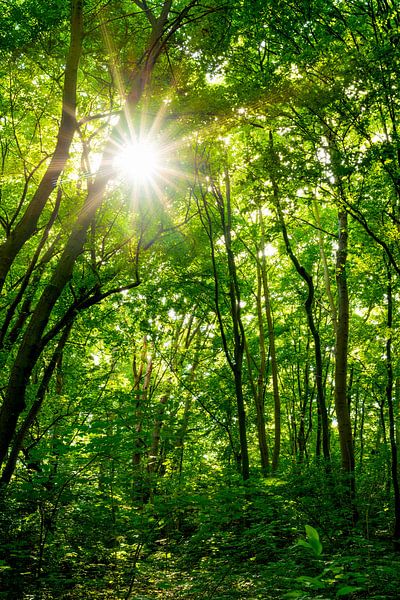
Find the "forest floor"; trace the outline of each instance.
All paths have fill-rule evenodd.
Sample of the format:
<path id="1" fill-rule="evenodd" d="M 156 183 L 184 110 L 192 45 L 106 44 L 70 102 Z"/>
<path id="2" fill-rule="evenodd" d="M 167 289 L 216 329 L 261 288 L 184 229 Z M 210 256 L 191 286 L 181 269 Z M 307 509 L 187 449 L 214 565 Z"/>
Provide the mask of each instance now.
<path id="1" fill-rule="evenodd" d="M 161 553 L 155 554 L 139 568 L 130 599 L 135 600 L 257 600 L 291 599 L 304 600 L 311 598 L 323 600 L 341 597 L 348 598 L 367 598 L 373 600 L 400 599 L 400 556 L 394 553 L 390 543 L 374 541 L 368 544 L 365 540 L 365 544 L 355 544 L 340 554 L 336 554 L 316 560 L 300 558 L 297 551 L 279 552 L 276 557 L 264 562 L 262 557 L 253 556 L 246 559 L 236 556 L 232 548 L 224 555 L 223 549 L 214 556 L 203 557 L 199 564 L 191 568 L 183 568 L 179 559 L 174 561 L 168 555 Z M 126 596 L 115 596 L 115 598 L 126 598 Z"/>
<path id="2" fill-rule="evenodd" d="M 319 488 L 319 495 L 314 494 L 315 481 L 296 477 L 288 482 L 277 481 L 257 482 L 252 489 L 221 483 L 220 487 L 206 488 L 179 495 L 159 497 L 141 513 L 142 526 L 133 523 L 130 533 L 124 525 L 112 546 L 100 545 L 98 537 L 106 533 L 99 527 L 95 530 L 96 548 L 91 547 L 89 539 L 84 547 L 70 548 L 66 556 L 71 557 L 68 574 L 54 558 L 55 547 L 49 546 L 47 562 L 53 565 L 39 580 L 31 580 L 28 573 L 20 573 L 19 593 L 4 592 L 0 586 L 0 599 L 13 600 L 302 600 L 350 599 L 391 600 L 400 599 L 400 555 L 390 538 L 390 512 L 383 503 L 380 508 L 370 496 L 360 508 L 360 520 L 356 527 L 349 527 L 343 507 L 328 489 Z M 9 585 L 18 580 L 10 573 Z M 127 524 L 135 515 L 127 512 Z M 87 526 L 81 519 L 80 525 L 84 530 Z"/>
<path id="3" fill-rule="evenodd" d="M 284 549 L 268 559 L 257 554 L 244 558 L 232 548 L 227 549 L 215 547 L 214 554 L 202 557 L 195 566 L 181 564 L 188 558 L 184 552 L 179 557 L 179 551 L 170 553 L 168 548 L 154 553 L 136 565 L 134 580 L 123 585 L 115 579 L 109 581 L 109 585 L 102 589 L 99 580 L 87 580 L 61 596 L 63 599 L 162 600 L 276 600 L 292 599 L 303 600 L 309 599 L 324 600 L 338 598 L 388 600 L 400 599 L 400 554 L 394 552 L 389 541 L 368 541 L 359 539 L 359 543 L 346 548 L 342 552 L 316 558 L 304 555 L 300 548 Z M 133 586 L 128 595 L 129 583 Z M 32 600 L 40 597 L 29 596 Z"/>

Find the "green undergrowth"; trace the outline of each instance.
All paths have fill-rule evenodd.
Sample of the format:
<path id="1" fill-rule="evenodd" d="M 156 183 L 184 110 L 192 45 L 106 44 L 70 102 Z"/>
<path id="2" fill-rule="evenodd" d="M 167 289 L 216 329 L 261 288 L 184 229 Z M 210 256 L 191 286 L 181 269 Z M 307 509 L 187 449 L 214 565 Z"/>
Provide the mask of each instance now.
<path id="1" fill-rule="evenodd" d="M 235 479 L 214 481 L 211 489 L 200 484 L 169 493 L 165 488 L 143 506 L 119 503 L 117 498 L 109 499 L 69 498 L 59 510 L 51 529 L 44 535 L 43 512 L 52 507 L 39 504 L 35 507 L 24 505 L 23 496 L 3 513 L 3 539 L 0 569 L 2 580 L 0 599 L 52 600 L 58 598 L 68 600 L 102 599 L 129 600 L 171 599 L 194 600 L 318 599 L 337 598 L 385 600 L 399 598 L 400 574 L 400 555 L 395 552 L 388 534 L 390 523 L 381 520 L 375 531 L 365 529 L 365 516 L 361 515 L 359 524 L 354 527 L 349 523 L 348 508 L 340 497 L 339 481 L 331 488 L 312 490 L 312 472 L 303 477 L 298 472 L 280 480 L 257 480 L 244 487 Z"/>

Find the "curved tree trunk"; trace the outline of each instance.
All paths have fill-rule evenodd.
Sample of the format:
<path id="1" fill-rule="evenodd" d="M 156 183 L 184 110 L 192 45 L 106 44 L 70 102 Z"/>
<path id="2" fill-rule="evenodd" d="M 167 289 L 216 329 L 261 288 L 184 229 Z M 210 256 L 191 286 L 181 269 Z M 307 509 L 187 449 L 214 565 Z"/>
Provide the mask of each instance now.
<path id="1" fill-rule="evenodd" d="M 265 336 L 263 319 L 262 300 L 263 287 L 262 276 L 262 266 L 257 262 L 257 314 L 259 326 L 259 340 L 260 360 L 259 371 L 255 388 L 256 421 L 262 474 L 266 476 L 269 470 L 269 452 L 267 440 L 265 421 L 265 382 L 267 366 L 267 354 L 265 344 Z"/>
<path id="2" fill-rule="evenodd" d="M 249 462 L 247 438 L 245 404 L 244 402 L 242 372 L 245 343 L 245 336 L 244 329 L 241 317 L 241 298 L 236 266 L 232 245 L 232 218 L 231 201 L 230 182 L 228 170 L 226 168 L 225 176 L 226 212 L 224 207 L 220 206 L 221 212 L 221 219 L 223 227 L 229 275 L 229 293 L 234 342 L 233 360 L 231 366 L 234 377 L 237 406 L 241 457 L 242 476 L 244 481 L 249 478 Z"/>
<path id="3" fill-rule="evenodd" d="M 225 182 L 224 194 L 214 181 L 212 180 L 211 193 L 216 203 L 219 221 L 218 225 L 222 230 L 224 237 L 224 243 L 229 282 L 228 286 L 230 318 L 233 341 L 231 350 L 228 340 L 226 328 L 221 311 L 221 302 L 220 279 L 218 271 L 214 240 L 214 223 L 206 192 L 203 188 L 200 188 L 202 207 L 198 201 L 200 218 L 209 239 L 214 282 L 214 297 L 215 309 L 221 336 L 222 343 L 225 355 L 234 379 L 235 393 L 237 409 L 240 450 L 239 462 L 243 481 L 249 480 L 249 462 L 246 423 L 246 415 L 243 388 L 242 372 L 245 347 L 245 334 L 241 316 L 241 298 L 234 253 L 232 247 L 232 219 L 230 181 L 227 167 L 224 174 Z"/>
<path id="4" fill-rule="evenodd" d="M 4 469 L 0 479 L 0 485 L 5 485 L 9 483 L 14 472 L 16 466 L 19 453 L 23 445 L 24 440 L 28 432 L 41 408 L 46 395 L 46 392 L 52 376 L 58 364 L 61 359 L 64 348 L 68 340 L 72 327 L 72 323 L 64 329 L 53 355 L 45 370 L 34 401 L 29 411 L 16 435 Z"/>
<path id="5" fill-rule="evenodd" d="M 297 271 L 307 284 L 308 290 L 307 298 L 304 304 L 307 317 L 307 321 L 314 341 L 315 365 L 315 375 L 317 390 L 317 395 L 318 409 L 321 423 L 322 441 L 322 447 L 324 459 L 329 461 L 330 459 L 329 427 L 323 380 L 323 370 L 321 346 L 320 336 L 314 320 L 313 310 L 314 298 L 314 284 L 311 276 L 299 262 L 297 258 L 293 253 L 287 233 L 281 210 L 279 206 L 278 212 L 287 251 Z"/>
<path id="6" fill-rule="evenodd" d="M 66 62 L 62 103 L 62 115 L 57 137 L 57 143 L 51 160 L 24 214 L 14 229 L 0 248 L 0 291 L 2 290 L 5 280 L 15 258 L 23 246 L 35 232 L 39 218 L 68 160 L 70 148 L 76 128 L 76 97 L 78 68 L 82 50 L 83 26 L 83 0 L 73 0 L 71 11 L 71 35 L 69 51 Z"/>
<path id="7" fill-rule="evenodd" d="M 329 424 L 324 389 L 323 366 L 322 357 L 320 335 L 315 323 L 313 311 L 315 290 L 312 277 L 300 263 L 293 251 L 290 242 L 283 213 L 280 202 L 278 183 L 273 173 L 271 175 L 275 205 L 287 253 L 296 270 L 300 276 L 306 283 L 308 292 L 304 305 L 307 318 L 307 322 L 313 338 L 314 343 L 315 361 L 315 375 L 317 390 L 317 401 L 321 419 L 322 441 L 323 456 L 326 461 L 330 460 Z M 274 156 L 273 141 L 272 134 L 270 131 L 270 146 L 271 152 Z"/>

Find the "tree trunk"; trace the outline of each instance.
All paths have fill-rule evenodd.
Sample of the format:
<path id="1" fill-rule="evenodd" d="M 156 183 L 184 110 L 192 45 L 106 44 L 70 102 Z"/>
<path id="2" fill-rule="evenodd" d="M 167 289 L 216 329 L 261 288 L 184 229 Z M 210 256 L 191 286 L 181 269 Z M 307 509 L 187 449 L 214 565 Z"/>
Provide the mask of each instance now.
<path id="1" fill-rule="evenodd" d="M 56 348 L 50 361 L 45 370 L 34 401 L 18 432 L 15 437 L 12 447 L 2 474 L 0 480 L 0 485 L 5 485 L 9 483 L 16 467 L 17 459 L 27 433 L 32 425 L 43 403 L 47 389 L 54 371 L 61 359 L 64 348 L 70 334 L 72 323 L 64 329 Z M 56 392 L 60 394 L 58 383 L 56 385 L 57 389 Z"/>
<path id="2" fill-rule="evenodd" d="M 243 390 L 242 372 L 245 340 L 245 335 L 243 325 L 241 318 L 241 300 L 240 291 L 234 255 L 232 248 L 232 216 L 231 203 L 230 182 L 228 170 L 226 168 L 225 175 L 226 211 L 222 208 L 221 215 L 224 232 L 225 246 L 226 250 L 229 275 L 229 293 L 234 339 L 234 349 L 232 367 L 234 377 L 238 416 L 239 434 L 241 453 L 242 476 L 244 481 L 249 478 L 249 463 L 246 424 L 246 417 Z"/>
<path id="3" fill-rule="evenodd" d="M 134 353 L 132 368 L 134 380 L 133 391 L 135 395 L 135 431 L 134 450 L 132 458 L 132 464 L 135 472 L 140 464 L 143 453 L 144 443 L 140 437 L 143 424 L 144 409 L 148 399 L 148 394 L 153 366 L 152 356 L 148 356 L 147 337 L 144 335 L 142 351 L 140 357 L 139 367 L 137 364 L 136 353 Z M 146 366 L 146 369 L 143 377 L 143 371 Z"/>
<path id="4" fill-rule="evenodd" d="M 334 333 L 336 336 L 337 324 L 337 312 L 331 288 L 330 281 L 328 265 L 325 251 L 324 246 L 324 242 L 322 234 L 320 216 L 318 204 L 315 198 L 313 198 L 313 208 L 316 222 L 318 229 L 317 236 L 318 234 L 318 241 L 323 268 L 325 288 L 329 303 Z"/>
<path id="5" fill-rule="evenodd" d="M 260 456 L 261 472 L 264 477 L 268 476 L 269 466 L 269 453 L 265 422 L 265 381 L 267 364 L 266 358 L 265 338 L 262 305 L 262 292 L 261 269 L 260 265 L 257 261 L 257 288 L 256 299 L 258 326 L 258 344 L 260 355 L 260 361 L 257 367 L 257 381 L 253 378 L 252 362 L 247 343 L 245 347 L 246 353 L 250 385 L 253 395 L 256 412 L 256 420 L 257 436 Z"/>
<path id="6" fill-rule="evenodd" d="M 391 269 L 389 264 L 387 268 L 388 281 L 387 290 L 387 318 L 388 336 L 386 344 L 386 366 L 387 374 L 386 397 L 388 406 L 389 420 L 389 431 L 391 451 L 391 472 L 394 495 L 394 527 L 393 536 L 396 547 L 400 548 L 400 495 L 398 465 L 398 456 L 396 438 L 396 432 L 394 411 L 393 392 L 393 372 L 392 349 L 393 306 L 392 282 Z"/>
<path id="7" fill-rule="evenodd" d="M 249 462 L 247 438 L 245 406 L 243 392 L 242 370 L 245 347 L 245 334 L 241 316 L 241 298 L 234 254 L 232 248 L 232 219 L 230 181 L 227 168 L 225 168 L 225 196 L 212 179 L 211 192 L 216 203 L 220 222 L 224 236 L 224 243 L 229 279 L 228 293 L 229 293 L 230 314 L 233 336 L 233 352 L 230 350 L 226 333 L 226 328 L 222 316 L 220 304 L 220 280 L 218 272 L 214 241 L 213 217 L 210 212 L 206 191 L 201 188 L 202 206 L 200 210 L 200 217 L 207 234 L 210 243 L 211 257 L 214 281 L 214 298 L 216 314 L 219 326 L 224 353 L 234 378 L 235 393 L 237 408 L 239 437 L 240 443 L 240 462 L 242 478 L 245 482 L 249 477 Z"/>
<path id="8" fill-rule="evenodd" d="M 275 338 L 275 334 L 272 315 L 269 290 L 266 270 L 264 266 L 262 273 L 265 311 L 267 319 L 270 357 L 271 361 L 271 368 L 273 389 L 274 405 L 274 445 L 272 461 L 272 470 L 273 472 L 277 470 L 279 463 L 281 440 L 281 405 L 278 378 L 278 368 L 276 355 Z"/>
<path id="9" fill-rule="evenodd" d="M 281 405 L 278 378 L 278 367 L 276 355 L 275 334 L 271 307 L 267 273 L 266 259 L 264 252 L 265 234 L 263 217 L 261 211 L 259 211 L 259 216 L 261 228 L 262 249 L 261 260 L 261 271 L 264 295 L 264 302 L 267 321 L 268 331 L 269 349 L 271 361 L 271 368 L 273 389 L 274 405 L 274 447 L 272 461 L 272 472 L 276 471 L 278 467 L 279 461 L 281 442 Z"/>
<path id="10" fill-rule="evenodd" d="M 68 160 L 70 148 L 76 128 L 76 96 L 78 68 L 82 49 L 83 27 L 83 0 L 73 0 L 71 10 L 70 45 L 66 62 L 62 103 L 62 115 L 57 137 L 57 143 L 51 161 L 34 194 L 24 214 L 14 229 L 0 247 L 0 291 L 2 290 L 5 280 L 15 258 L 25 243 L 35 232 L 39 218 Z"/>
<path id="11" fill-rule="evenodd" d="M 317 400 L 321 418 L 322 440 L 323 455 L 326 461 L 330 461 L 329 427 L 324 388 L 323 377 L 323 368 L 320 337 L 318 330 L 315 324 L 313 312 L 315 290 L 312 277 L 300 263 L 293 251 L 290 242 L 280 201 L 279 187 L 275 172 L 271 171 L 270 174 L 272 183 L 274 200 L 278 218 L 287 253 L 296 270 L 300 276 L 306 283 L 308 292 L 304 305 L 307 317 L 307 322 L 311 332 L 314 341 L 315 361 L 315 374 L 317 389 Z M 271 156 L 276 162 L 280 162 L 274 150 L 272 131 L 269 135 Z"/>
<path id="12" fill-rule="evenodd" d="M 349 323 L 349 303 L 346 270 L 348 237 L 347 224 L 347 212 L 340 208 L 338 215 L 339 232 L 336 265 L 336 276 L 338 299 L 338 315 L 335 351 L 336 358 L 335 371 L 335 406 L 338 425 L 342 467 L 348 478 L 351 503 L 355 501 L 355 483 L 354 474 L 355 464 L 352 429 L 347 396 L 347 366 Z"/>
<path id="13" fill-rule="evenodd" d="M 276 189 L 275 200 L 279 220 L 287 252 L 294 266 L 299 274 L 307 284 L 308 294 L 304 305 L 307 317 L 307 321 L 314 341 L 315 363 L 315 374 L 317 389 L 317 401 L 321 419 L 322 439 L 322 446 L 324 459 L 330 461 L 329 434 L 329 428 L 328 417 L 325 398 L 323 379 L 323 369 L 320 336 L 318 330 L 315 324 L 313 312 L 314 296 L 314 285 L 312 277 L 300 263 L 292 250 L 285 223 L 278 195 L 278 191 Z"/>

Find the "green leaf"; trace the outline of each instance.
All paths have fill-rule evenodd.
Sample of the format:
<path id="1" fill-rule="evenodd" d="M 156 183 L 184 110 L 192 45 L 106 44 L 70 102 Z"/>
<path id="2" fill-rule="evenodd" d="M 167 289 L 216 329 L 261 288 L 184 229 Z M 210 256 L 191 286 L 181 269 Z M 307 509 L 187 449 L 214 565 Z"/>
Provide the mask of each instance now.
<path id="1" fill-rule="evenodd" d="M 299 539 L 296 545 L 298 546 L 302 546 L 312 550 L 312 546 L 306 541 L 302 539 Z"/>
<path id="2" fill-rule="evenodd" d="M 305 528 L 307 536 L 310 539 L 314 539 L 319 541 L 319 535 L 317 530 L 313 527 L 309 525 L 305 525 Z"/>
<path id="3" fill-rule="evenodd" d="M 320 541 L 318 531 L 310 525 L 306 525 L 305 528 L 306 531 L 308 544 L 309 544 L 313 551 L 316 556 L 320 556 L 322 553 L 322 549 L 323 547 Z"/>
<path id="4" fill-rule="evenodd" d="M 326 583 L 320 580 L 319 577 L 304 576 L 300 576 L 295 579 L 299 583 L 303 583 L 306 587 L 314 589 L 325 589 L 326 587 Z"/>
<path id="5" fill-rule="evenodd" d="M 302 539 L 298 540 L 297 545 L 305 547 L 313 552 L 315 556 L 320 556 L 322 553 L 322 549 L 323 547 L 319 539 L 319 535 L 316 529 L 309 525 L 306 525 L 305 528 L 307 537 L 307 541 Z"/>
<path id="6" fill-rule="evenodd" d="M 353 586 L 346 585 L 348 586 L 343 586 L 338 589 L 336 593 L 337 598 L 338 597 L 342 597 L 355 592 L 362 591 L 362 588 Z"/>

